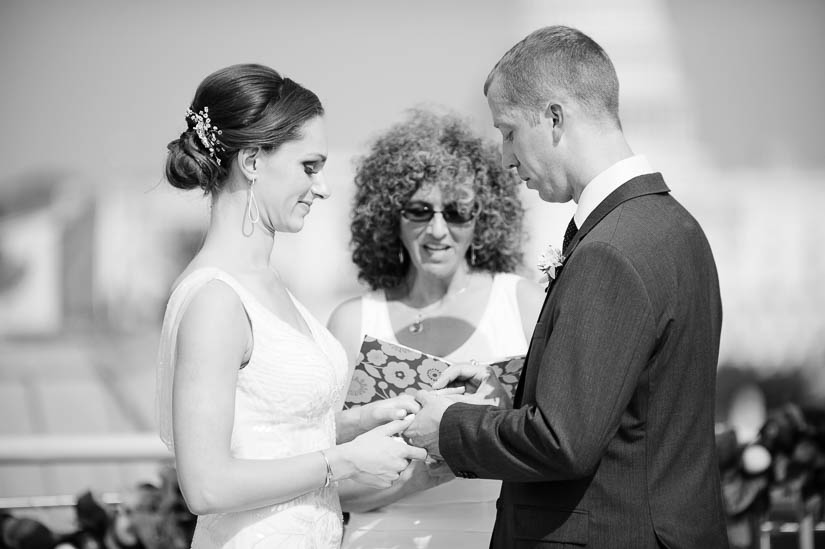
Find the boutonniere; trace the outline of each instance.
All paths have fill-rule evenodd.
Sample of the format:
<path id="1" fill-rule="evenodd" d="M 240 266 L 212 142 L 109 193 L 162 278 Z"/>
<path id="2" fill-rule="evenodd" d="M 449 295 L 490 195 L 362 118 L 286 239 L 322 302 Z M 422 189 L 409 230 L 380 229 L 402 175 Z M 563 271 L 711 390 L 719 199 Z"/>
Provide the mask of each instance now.
<path id="1" fill-rule="evenodd" d="M 550 281 L 555 279 L 558 270 L 562 265 L 565 259 L 560 250 L 552 245 L 548 245 L 544 252 L 541 253 L 538 260 L 538 268 L 544 275 L 541 282 L 549 285 Z"/>

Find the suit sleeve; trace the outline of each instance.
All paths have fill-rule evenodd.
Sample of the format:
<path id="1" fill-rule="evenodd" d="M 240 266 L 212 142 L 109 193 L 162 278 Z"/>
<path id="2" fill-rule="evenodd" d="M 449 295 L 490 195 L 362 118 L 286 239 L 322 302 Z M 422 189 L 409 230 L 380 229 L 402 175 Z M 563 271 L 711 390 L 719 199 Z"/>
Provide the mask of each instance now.
<path id="1" fill-rule="evenodd" d="M 610 440 L 616 434 L 622 415 L 635 391 L 639 377 L 652 355 L 656 339 L 651 303 L 641 278 L 629 260 L 614 247 L 602 242 L 581 244 L 565 267 L 531 342 L 530 368 L 539 368 L 535 402 L 530 399 L 518 409 L 502 410 L 491 407 L 457 404 L 450 406 L 443 416 L 439 433 L 441 454 L 454 472 L 470 472 L 482 478 L 494 478 L 518 482 L 566 480 L 587 476 L 594 471 Z M 552 332 L 546 329 L 544 315 L 552 315 Z"/>

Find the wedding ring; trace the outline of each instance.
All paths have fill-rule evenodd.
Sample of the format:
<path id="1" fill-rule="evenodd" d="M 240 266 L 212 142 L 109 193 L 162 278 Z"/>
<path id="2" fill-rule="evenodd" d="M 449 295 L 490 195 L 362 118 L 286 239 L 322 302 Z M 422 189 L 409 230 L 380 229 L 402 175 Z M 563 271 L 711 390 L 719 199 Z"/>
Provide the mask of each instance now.
<path id="1" fill-rule="evenodd" d="M 471 365 L 476 366 L 479 364 L 477 360 L 475 359 L 470 359 L 470 361 Z"/>

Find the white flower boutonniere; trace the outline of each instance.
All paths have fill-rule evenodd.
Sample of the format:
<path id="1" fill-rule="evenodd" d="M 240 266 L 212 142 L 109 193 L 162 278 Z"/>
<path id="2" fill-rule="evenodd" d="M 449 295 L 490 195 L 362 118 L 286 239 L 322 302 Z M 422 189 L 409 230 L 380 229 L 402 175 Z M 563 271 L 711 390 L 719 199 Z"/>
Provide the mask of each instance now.
<path id="1" fill-rule="evenodd" d="M 548 245 L 544 252 L 540 254 L 537 267 L 544 275 L 541 282 L 549 284 L 550 280 L 555 278 L 557 273 L 557 269 L 561 267 L 565 259 L 560 250 L 552 245 Z"/>

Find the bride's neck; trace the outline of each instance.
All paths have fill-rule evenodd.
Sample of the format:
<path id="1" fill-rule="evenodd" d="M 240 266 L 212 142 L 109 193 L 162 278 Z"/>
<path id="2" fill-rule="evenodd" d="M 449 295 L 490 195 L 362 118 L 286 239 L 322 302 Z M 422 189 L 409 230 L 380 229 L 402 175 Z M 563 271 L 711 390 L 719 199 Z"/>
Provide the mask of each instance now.
<path id="1" fill-rule="evenodd" d="M 274 235 L 265 229 L 262 223 L 252 224 L 247 213 L 247 196 L 243 190 L 227 190 L 213 198 L 211 206 L 210 223 L 205 237 L 203 249 L 212 251 L 227 261 L 241 269 L 268 268 L 274 242 Z"/>

